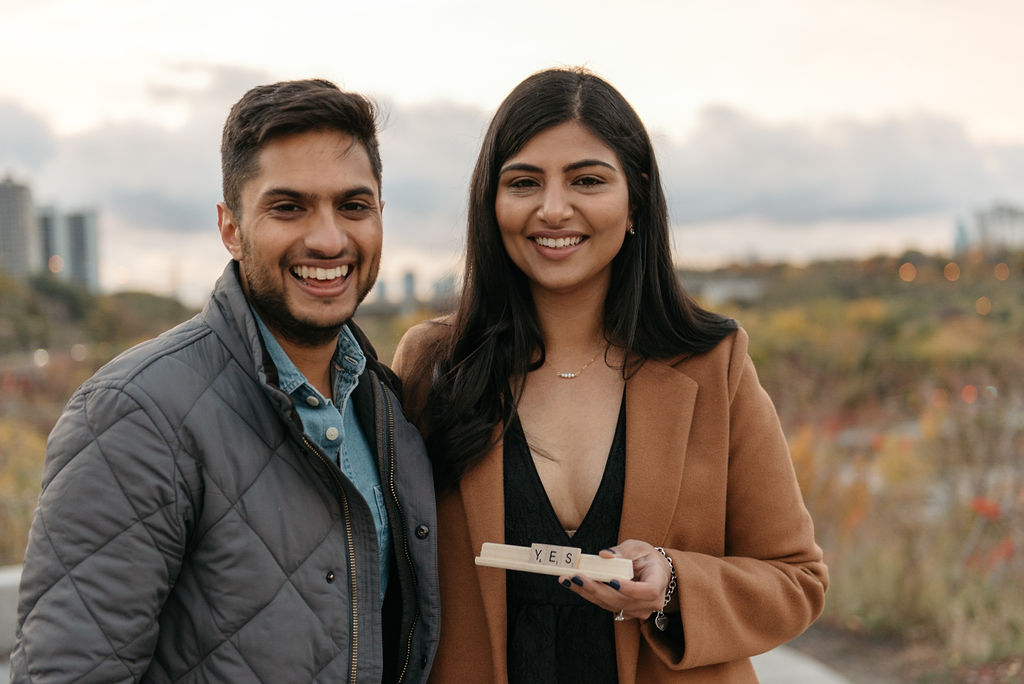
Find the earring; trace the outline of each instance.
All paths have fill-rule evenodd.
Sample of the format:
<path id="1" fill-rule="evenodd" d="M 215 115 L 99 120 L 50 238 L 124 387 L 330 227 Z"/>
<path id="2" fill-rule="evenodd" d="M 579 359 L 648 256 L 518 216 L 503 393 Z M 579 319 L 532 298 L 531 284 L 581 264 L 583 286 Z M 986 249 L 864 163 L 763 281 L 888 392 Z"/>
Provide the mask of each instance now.
<path id="1" fill-rule="evenodd" d="M 630 221 L 628 225 L 628 232 L 631 236 L 636 234 L 632 221 Z"/>

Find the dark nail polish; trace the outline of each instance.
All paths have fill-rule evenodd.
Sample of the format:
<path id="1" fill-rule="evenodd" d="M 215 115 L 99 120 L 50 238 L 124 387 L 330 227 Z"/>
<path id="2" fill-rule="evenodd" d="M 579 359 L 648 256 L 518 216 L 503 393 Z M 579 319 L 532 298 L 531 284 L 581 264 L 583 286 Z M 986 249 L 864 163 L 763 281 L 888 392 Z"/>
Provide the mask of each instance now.
<path id="1" fill-rule="evenodd" d="M 570 580 L 566 579 L 568 580 L 564 580 L 560 583 L 565 587 L 567 588 L 571 587 L 571 583 Z"/>
<path id="2" fill-rule="evenodd" d="M 583 586 L 584 583 L 582 579 L 578 576 L 574 576 L 573 578 L 572 576 L 572 582 L 576 584 L 578 586 Z"/>
<path id="3" fill-rule="evenodd" d="M 606 583 L 609 586 L 617 591 L 620 590 L 621 585 L 620 584 L 618 580 L 613 579 Z"/>
<path id="4" fill-rule="evenodd" d="M 606 549 L 602 549 L 602 551 L 606 551 L 610 553 L 615 554 L 615 553 L 616 552 L 609 548 L 604 548 Z"/>

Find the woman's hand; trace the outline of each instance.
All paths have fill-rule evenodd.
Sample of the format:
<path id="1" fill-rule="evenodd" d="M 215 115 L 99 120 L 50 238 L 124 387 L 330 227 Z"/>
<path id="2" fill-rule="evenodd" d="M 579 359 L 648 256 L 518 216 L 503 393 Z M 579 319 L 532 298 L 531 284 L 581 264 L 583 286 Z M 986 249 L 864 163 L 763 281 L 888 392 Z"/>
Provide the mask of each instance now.
<path id="1" fill-rule="evenodd" d="M 631 539 L 613 547 L 600 551 L 599 556 L 606 558 L 630 558 L 633 562 L 634 577 L 632 581 L 621 582 L 614 580 L 606 583 L 590 579 L 580 575 L 558 577 L 561 585 L 597 605 L 625 618 L 647 619 L 651 614 L 662 609 L 671 576 L 671 570 L 664 556 L 651 545 L 645 542 Z"/>

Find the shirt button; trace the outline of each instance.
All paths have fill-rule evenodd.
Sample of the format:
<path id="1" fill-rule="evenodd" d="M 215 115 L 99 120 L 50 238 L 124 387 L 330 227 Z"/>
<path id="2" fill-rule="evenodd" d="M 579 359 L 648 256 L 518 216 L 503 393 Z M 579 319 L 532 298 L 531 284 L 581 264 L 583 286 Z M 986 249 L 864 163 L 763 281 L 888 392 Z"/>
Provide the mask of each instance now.
<path id="1" fill-rule="evenodd" d="M 325 435 L 327 439 L 333 441 L 339 438 L 339 430 L 335 427 L 330 427 L 326 430 Z"/>
<path id="2" fill-rule="evenodd" d="M 310 395 L 306 397 L 306 403 L 312 407 L 316 407 L 320 404 L 319 400 L 316 396 Z"/>

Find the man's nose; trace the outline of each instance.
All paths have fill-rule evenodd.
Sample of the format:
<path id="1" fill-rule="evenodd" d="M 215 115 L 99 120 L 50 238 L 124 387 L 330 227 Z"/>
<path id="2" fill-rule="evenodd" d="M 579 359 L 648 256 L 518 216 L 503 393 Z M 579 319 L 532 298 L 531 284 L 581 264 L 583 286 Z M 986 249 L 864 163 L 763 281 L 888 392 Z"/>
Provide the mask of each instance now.
<path id="1" fill-rule="evenodd" d="M 319 207 L 312 218 L 312 224 L 306 236 L 305 245 L 311 251 L 321 256 L 333 258 L 339 256 L 343 251 L 348 242 L 348 237 L 345 227 L 345 222 L 332 207 Z"/>

